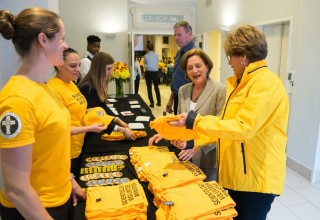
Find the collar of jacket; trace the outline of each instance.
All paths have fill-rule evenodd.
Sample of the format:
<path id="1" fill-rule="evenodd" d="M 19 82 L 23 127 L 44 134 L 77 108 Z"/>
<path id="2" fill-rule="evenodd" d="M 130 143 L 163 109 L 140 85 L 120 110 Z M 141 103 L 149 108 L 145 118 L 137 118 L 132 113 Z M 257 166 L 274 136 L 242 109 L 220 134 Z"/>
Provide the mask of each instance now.
<path id="1" fill-rule="evenodd" d="M 249 64 L 245 69 L 239 84 L 239 86 L 237 82 L 237 77 L 235 76 L 233 76 L 227 79 L 228 83 L 229 83 L 235 87 L 240 87 L 248 82 L 253 76 L 254 75 L 259 72 L 258 70 L 262 68 L 267 67 L 267 64 L 265 60 L 263 59 L 264 60 L 257 61 Z"/>

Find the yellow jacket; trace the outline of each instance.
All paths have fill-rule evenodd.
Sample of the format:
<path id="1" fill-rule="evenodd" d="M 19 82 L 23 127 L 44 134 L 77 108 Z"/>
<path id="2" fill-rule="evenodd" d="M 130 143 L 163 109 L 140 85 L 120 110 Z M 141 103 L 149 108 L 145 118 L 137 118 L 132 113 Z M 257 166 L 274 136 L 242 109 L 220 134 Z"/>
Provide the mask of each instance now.
<path id="1" fill-rule="evenodd" d="M 287 137 L 286 133 L 289 110 L 289 106 L 287 94 L 282 82 L 278 77 L 267 68 L 265 59 L 250 64 L 245 70 L 238 86 L 236 76 L 227 79 L 227 98 L 225 106 L 219 118 L 215 116 L 204 116 L 197 115 L 193 112 L 189 114 L 186 124 L 188 128 L 193 128 L 198 134 L 201 139 L 195 139 L 195 146 L 203 145 L 205 143 L 212 142 L 218 139 L 219 146 L 217 154 L 218 164 L 218 173 L 219 183 L 225 188 L 240 191 L 245 191 L 278 194 L 282 193 L 285 178 L 286 156 L 285 152 Z"/>

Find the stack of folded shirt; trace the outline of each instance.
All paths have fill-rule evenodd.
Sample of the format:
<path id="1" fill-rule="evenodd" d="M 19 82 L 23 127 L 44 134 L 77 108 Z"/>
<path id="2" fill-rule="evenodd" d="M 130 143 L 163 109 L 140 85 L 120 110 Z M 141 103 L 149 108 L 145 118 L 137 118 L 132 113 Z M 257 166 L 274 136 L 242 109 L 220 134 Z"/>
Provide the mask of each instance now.
<path id="1" fill-rule="evenodd" d="M 157 152 L 159 153 L 147 154 L 142 154 L 139 156 L 139 160 L 133 165 L 135 169 L 139 179 L 144 182 L 148 182 L 148 176 L 153 173 L 160 172 L 162 172 L 164 167 L 169 163 L 177 163 L 180 161 L 179 160 L 173 152 Z"/>
<path id="2" fill-rule="evenodd" d="M 193 183 L 180 187 L 168 189 L 160 193 L 155 194 L 154 202 L 158 209 L 156 212 L 157 219 L 177 219 L 182 220 L 197 219 L 201 219 L 205 220 L 210 219 L 231 219 L 237 215 L 237 213 L 234 208 L 235 203 L 222 187 L 214 181 L 209 182 L 201 182 Z"/>
<path id="3" fill-rule="evenodd" d="M 154 194 L 160 193 L 167 189 L 178 187 L 197 182 L 204 180 L 206 176 L 201 170 L 200 168 L 188 161 L 181 161 L 178 163 L 170 163 L 166 165 L 163 169 L 158 172 L 155 172 L 147 174 L 147 177 L 149 181 L 149 190 Z"/>
<path id="4" fill-rule="evenodd" d="M 130 162 L 134 165 L 138 162 L 140 157 L 143 155 L 148 154 L 152 154 L 160 152 L 169 152 L 169 151 L 168 147 L 164 146 L 163 147 L 151 146 L 147 146 L 143 147 L 131 147 L 129 150 L 130 158 Z"/>
<path id="5" fill-rule="evenodd" d="M 99 187 L 90 187 L 87 189 L 86 208 L 85 214 L 87 219 L 93 220 L 96 219 L 101 219 L 118 220 L 122 219 L 127 220 L 140 219 L 142 220 L 147 219 L 147 209 L 148 203 L 144 193 L 144 191 L 140 183 L 136 179 L 126 183 L 117 186 Z"/>

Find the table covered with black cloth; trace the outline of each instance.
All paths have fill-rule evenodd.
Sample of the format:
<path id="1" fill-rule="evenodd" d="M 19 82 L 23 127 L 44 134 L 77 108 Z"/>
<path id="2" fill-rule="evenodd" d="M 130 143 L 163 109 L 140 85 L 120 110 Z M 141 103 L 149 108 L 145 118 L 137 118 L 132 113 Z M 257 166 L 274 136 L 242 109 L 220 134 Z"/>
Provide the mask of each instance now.
<path id="1" fill-rule="evenodd" d="M 108 173 L 108 175 L 105 180 L 112 181 L 123 181 L 135 179 L 138 179 L 137 175 L 131 163 L 130 164 L 129 150 L 132 146 L 137 147 L 148 146 L 148 141 L 156 132 L 149 127 L 149 122 L 142 122 L 144 125 L 147 136 L 143 138 L 132 141 L 125 140 L 121 141 L 107 141 L 101 139 L 101 134 L 93 133 L 87 133 L 86 136 L 82 154 L 81 167 L 81 171 L 80 176 L 92 173 Z M 150 116 L 150 121 L 154 119 L 151 110 L 139 95 L 130 94 L 125 98 L 116 98 L 117 102 L 113 103 L 119 114 L 118 117 L 127 123 L 134 123 L 137 116 L 141 115 L 140 109 L 143 108 L 148 112 L 144 116 Z M 150 220 L 156 219 L 155 214 L 157 208 L 153 205 L 153 194 L 148 189 L 148 183 L 140 182 L 144 189 L 148 202 L 147 219 Z M 74 215 L 75 220 L 85 220 L 85 201 L 78 204 L 75 208 Z M 104 166 L 93 167 L 95 162 L 91 159 L 97 157 L 107 158 L 104 162 Z M 134 101 L 134 99 L 138 101 L 141 108 L 130 108 L 129 101 Z M 92 182 L 88 181 L 79 180 L 79 185 L 83 188 L 89 187 Z M 121 111 L 130 111 L 135 114 L 132 116 L 122 116 Z M 166 146 L 170 144 L 169 142 L 161 141 L 157 145 L 162 146 Z M 112 174 L 116 175 L 109 180 L 107 177 Z M 170 151 L 176 151 L 176 148 L 171 146 Z M 117 177 L 118 172 L 121 172 L 121 177 Z"/>

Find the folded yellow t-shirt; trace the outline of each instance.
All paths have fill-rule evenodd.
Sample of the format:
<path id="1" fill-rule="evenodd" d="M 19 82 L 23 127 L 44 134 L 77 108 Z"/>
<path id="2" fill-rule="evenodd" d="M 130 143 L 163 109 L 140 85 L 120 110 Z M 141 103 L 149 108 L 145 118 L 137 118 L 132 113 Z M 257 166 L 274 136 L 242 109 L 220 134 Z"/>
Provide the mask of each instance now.
<path id="1" fill-rule="evenodd" d="M 168 140 L 176 140 L 187 141 L 199 138 L 198 134 L 194 131 L 189 129 L 186 129 L 186 127 L 181 127 L 171 126 L 168 122 L 172 121 L 176 121 L 180 119 L 180 116 L 173 116 L 170 115 L 166 116 L 162 116 L 150 122 L 150 126 L 151 128 L 156 130 L 162 137 Z"/>

